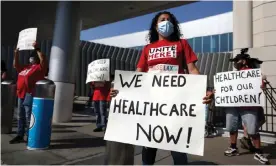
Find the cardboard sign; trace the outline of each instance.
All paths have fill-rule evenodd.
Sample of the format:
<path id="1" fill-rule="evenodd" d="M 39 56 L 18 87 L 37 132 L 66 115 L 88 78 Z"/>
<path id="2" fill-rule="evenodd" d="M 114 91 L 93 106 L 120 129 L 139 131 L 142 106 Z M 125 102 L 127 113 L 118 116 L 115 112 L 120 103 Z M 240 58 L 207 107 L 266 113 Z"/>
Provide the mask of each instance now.
<path id="1" fill-rule="evenodd" d="M 108 124 L 104 139 L 106 140 L 125 143 L 142 146 L 188 153 L 202 156 L 204 151 L 205 109 L 203 102 L 203 98 L 206 94 L 206 89 L 207 77 L 203 75 L 191 75 L 160 73 L 145 73 L 125 71 L 120 71 L 116 70 L 115 74 L 114 89 L 120 90 L 118 94 L 112 101 L 109 112 L 109 117 Z"/>
<path id="2" fill-rule="evenodd" d="M 110 79 L 110 59 L 100 59 L 92 62 L 88 65 L 88 68 L 86 82 L 87 83 L 95 81 L 109 81 Z"/>
<path id="3" fill-rule="evenodd" d="M 19 35 L 18 41 L 17 48 L 19 48 L 19 50 L 30 50 L 34 49 L 33 44 L 36 40 L 37 34 L 37 28 L 27 28 L 29 29 L 25 29 L 20 32 Z"/>
<path id="4" fill-rule="evenodd" d="M 227 107 L 258 106 L 263 106 L 262 91 L 261 87 L 262 83 L 261 69 L 253 69 L 249 70 L 236 71 L 217 73 L 214 77 L 214 86 L 216 90 L 215 97 L 215 105 L 218 106 Z"/>

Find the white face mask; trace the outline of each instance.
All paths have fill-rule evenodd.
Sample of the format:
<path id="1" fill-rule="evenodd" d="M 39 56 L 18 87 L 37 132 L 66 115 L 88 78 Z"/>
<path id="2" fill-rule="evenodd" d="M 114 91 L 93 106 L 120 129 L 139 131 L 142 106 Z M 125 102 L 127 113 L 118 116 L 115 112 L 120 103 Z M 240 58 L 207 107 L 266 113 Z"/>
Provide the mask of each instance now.
<path id="1" fill-rule="evenodd" d="M 158 26 L 157 30 L 162 36 L 167 37 L 171 35 L 174 31 L 174 25 L 169 21 L 163 21 L 159 23 L 158 22 Z"/>
<path id="2" fill-rule="evenodd" d="M 29 63 L 34 64 L 35 64 L 35 58 L 34 57 L 30 57 L 29 59 Z"/>

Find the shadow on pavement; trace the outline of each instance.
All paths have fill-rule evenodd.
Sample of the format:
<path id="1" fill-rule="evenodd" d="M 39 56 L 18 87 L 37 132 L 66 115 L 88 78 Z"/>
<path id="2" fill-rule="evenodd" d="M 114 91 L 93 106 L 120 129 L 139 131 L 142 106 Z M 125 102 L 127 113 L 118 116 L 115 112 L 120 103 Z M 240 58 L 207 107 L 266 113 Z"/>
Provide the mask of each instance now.
<path id="1" fill-rule="evenodd" d="M 105 146 L 105 142 L 102 137 L 97 137 L 93 138 L 83 138 L 65 139 L 51 140 L 51 144 L 49 149 L 65 149 L 82 148 L 99 147 Z"/>
<path id="2" fill-rule="evenodd" d="M 189 165 L 220 165 L 218 164 L 213 162 L 205 161 L 192 161 L 194 162 L 189 162 Z"/>
<path id="3" fill-rule="evenodd" d="M 73 133 L 77 131 L 69 130 L 52 130 L 52 133 Z"/>
<path id="4" fill-rule="evenodd" d="M 84 108 L 86 109 L 76 111 L 74 110 L 73 112 L 80 115 L 93 116 L 95 116 L 95 113 L 92 108 Z"/>
<path id="5" fill-rule="evenodd" d="M 69 122 L 82 123 L 96 123 L 96 120 L 82 119 L 77 120 L 75 119 L 76 120 L 72 120 Z"/>
<path id="6" fill-rule="evenodd" d="M 58 128 L 71 128 L 82 127 L 84 126 L 76 125 L 53 125 L 52 127 L 53 129 Z"/>
<path id="7" fill-rule="evenodd" d="M 276 144 L 270 144 L 268 145 L 263 147 L 263 152 L 266 154 L 268 154 L 268 158 L 271 159 L 276 159 Z"/>
<path id="8" fill-rule="evenodd" d="M 82 118 L 91 117 L 88 115 L 84 115 L 82 116 L 76 115 L 71 116 L 74 118 Z"/>

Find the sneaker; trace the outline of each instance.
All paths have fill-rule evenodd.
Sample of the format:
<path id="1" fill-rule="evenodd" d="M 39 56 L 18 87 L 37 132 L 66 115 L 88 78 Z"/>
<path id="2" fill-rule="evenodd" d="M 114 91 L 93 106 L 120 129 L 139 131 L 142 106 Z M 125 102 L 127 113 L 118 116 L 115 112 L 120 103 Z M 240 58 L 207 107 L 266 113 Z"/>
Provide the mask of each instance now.
<path id="1" fill-rule="evenodd" d="M 8 143 L 13 144 L 24 142 L 24 138 L 21 136 L 16 136 L 16 137 L 12 139 L 12 140 Z"/>
<path id="2" fill-rule="evenodd" d="M 232 156 L 238 156 L 239 154 L 239 153 L 238 149 L 236 149 L 229 147 L 224 153 L 224 155 L 229 157 Z"/>
<path id="3" fill-rule="evenodd" d="M 97 128 L 92 131 L 96 132 L 102 132 L 104 130 L 101 128 Z"/>
<path id="4" fill-rule="evenodd" d="M 261 153 L 255 153 L 254 158 L 256 160 L 257 160 L 263 164 L 268 165 L 270 164 L 268 159 Z"/>

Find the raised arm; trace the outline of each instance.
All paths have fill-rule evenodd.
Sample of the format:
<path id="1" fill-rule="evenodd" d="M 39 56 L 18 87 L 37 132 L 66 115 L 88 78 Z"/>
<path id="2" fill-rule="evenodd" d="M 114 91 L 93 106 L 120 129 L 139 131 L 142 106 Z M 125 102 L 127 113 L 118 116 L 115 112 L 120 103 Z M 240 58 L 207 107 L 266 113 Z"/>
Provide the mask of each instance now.
<path id="1" fill-rule="evenodd" d="M 14 51 L 14 52 L 13 67 L 18 71 L 16 72 L 20 72 L 23 68 L 24 67 L 19 64 L 19 58 L 18 60 L 19 56 L 19 50 L 17 47 Z"/>
<path id="2" fill-rule="evenodd" d="M 40 61 L 41 68 L 46 72 L 48 67 L 47 65 L 47 61 L 45 55 L 41 52 L 40 48 L 38 48 L 36 43 L 36 41 L 33 45 Z"/>

